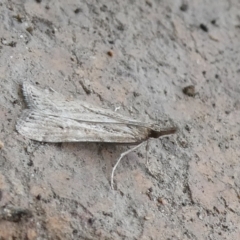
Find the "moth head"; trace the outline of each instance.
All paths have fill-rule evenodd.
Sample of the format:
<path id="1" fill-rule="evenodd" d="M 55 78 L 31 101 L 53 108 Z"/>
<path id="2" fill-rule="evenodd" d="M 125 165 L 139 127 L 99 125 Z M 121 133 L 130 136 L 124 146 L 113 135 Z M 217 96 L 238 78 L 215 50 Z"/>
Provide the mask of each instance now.
<path id="1" fill-rule="evenodd" d="M 164 136 L 173 134 L 177 132 L 177 128 L 175 127 L 171 127 L 173 128 L 167 128 L 159 130 L 150 129 L 150 131 L 148 137 L 151 138 L 158 138 Z"/>

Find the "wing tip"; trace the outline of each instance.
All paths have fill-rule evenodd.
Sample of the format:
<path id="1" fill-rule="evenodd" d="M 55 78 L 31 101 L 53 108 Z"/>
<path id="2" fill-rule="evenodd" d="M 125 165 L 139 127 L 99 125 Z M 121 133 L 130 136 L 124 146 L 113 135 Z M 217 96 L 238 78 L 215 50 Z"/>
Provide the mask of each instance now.
<path id="1" fill-rule="evenodd" d="M 29 117 L 30 116 L 32 111 L 28 109 L 27 109 L 23 111 L 21 115 L 18 119 L 16 123 L 16 129 L 20 134 L 25 135 L 24 132 L 25 132 L 24 129 L 25 126 L 27 121 L 28 121 Z"/>
<path id="2" fill-rule="evenodd" d="M 35 107 L 33 95 L 33 91 L 35 88 L 34 86 L 27 81 L 24 81 L 22 85 L 22 87 L 23 95 L 28 107 L 30 108 L 34 108 Z"/>

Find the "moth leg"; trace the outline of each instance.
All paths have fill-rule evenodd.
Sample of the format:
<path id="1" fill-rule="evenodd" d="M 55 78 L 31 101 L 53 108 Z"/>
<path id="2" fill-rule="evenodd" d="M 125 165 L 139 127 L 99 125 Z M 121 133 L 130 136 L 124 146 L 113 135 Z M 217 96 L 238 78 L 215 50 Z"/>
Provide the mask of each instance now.
<path id="1" fill-rule="evenodd" d="M 150 175 L 154 176 L 154 174 L 151 170 L 149 164 L 148 152 L 149 150 L 149 143 L 151 139 L 148 139 L 146 145 L 146 164 L 145 162 L 146 166 L 146 167 L 148 171 L 150 174 Z"/>
<path id="2" fill-rule="evenodd" d="M 146 165 L 149 166 L 148 152 L 149 148 L 149 138 L 146 143 Z"/>
<path id="3" fill-rule="evenodd" d="M 125 152 L 121 153 L 120 157 L 119 158 L 114 166 L 112 170 L 111 177 L 111 188 L 114 189 L 114 181 L 113 183 L 114 179 L 114 173 L 116 169 L 116 168 L 123 157 L 130 153 L 131 152 L 132 152 L 144 144 L 146 142 L 143 142 L 138 145 L 132 148 Z"/>

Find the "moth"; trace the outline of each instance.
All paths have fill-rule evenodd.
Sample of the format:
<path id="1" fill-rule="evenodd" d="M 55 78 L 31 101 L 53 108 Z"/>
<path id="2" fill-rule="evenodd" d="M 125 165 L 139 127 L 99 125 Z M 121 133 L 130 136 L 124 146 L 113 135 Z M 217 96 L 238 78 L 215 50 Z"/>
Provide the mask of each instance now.
<path id="1" fill-rule="evenodd" d="M 139 121 L 130 117 L 124 116 L 108 109 L 101 108 L 87 103 L 83 101 L 66 97 L 51 89 L 41 89 L 24 81 L 22 89 L 28 108 L 24 110 L 17 122 L 16 127 L 17 131 L 24 136 L 30 139 L 42 142 L 98 142 L 122 144 L 133 144 L 138 145 L 121 154 L 113 168 L 111 176 L 111 186 L 113 189 L 113 181 L 115 169 L 120 161 L 124 156 L 138 148 L 150 138 L 158 138 L 167 135 L 172 134 L 176 132 L 176 127 L 162 129 L 155 123 L 147 123 Z"/>

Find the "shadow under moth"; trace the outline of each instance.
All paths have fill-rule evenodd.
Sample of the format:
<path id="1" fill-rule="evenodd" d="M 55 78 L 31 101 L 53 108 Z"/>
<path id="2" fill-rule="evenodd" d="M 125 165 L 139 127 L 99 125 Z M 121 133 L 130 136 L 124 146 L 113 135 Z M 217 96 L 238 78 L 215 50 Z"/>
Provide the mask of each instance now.
<path id="1" fill-rule="evenodd" d="M 99 142 L 120 144 L 135 144 L 136 146 L 121 154 L 121 155 L 112 169 L 111 180 L 111 186 L 113 189 L 113 183 L 114 173 L 117 166 L 122 158 L 139 147 L 149 139 L 156 138 L 175 133 L 177 129 L 175 127 L 162 129 L 158 127 L 158 123 L 145 123 L 122 115 L 108 109 L 101 108 L 76 99 L 68 98 L 51 89 L 47 89 L 43 90 L 32 85 L 24 81 L 23 86 L 23 92 L 28 108 L 24 110 L 17 122 L 16 127 L 17 131 L 24 136 L 33 140 L 44 142 Z"/>

